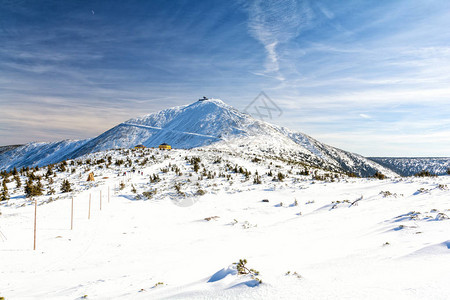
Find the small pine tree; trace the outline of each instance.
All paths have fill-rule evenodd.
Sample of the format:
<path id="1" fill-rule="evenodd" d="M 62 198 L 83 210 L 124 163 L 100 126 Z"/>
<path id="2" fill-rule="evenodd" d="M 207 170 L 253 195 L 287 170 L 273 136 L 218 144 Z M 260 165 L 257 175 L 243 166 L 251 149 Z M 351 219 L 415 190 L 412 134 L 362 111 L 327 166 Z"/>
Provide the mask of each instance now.
<path id="1" fill-rule="evenodd" d="M 377 171 L 373 176 L 374 178 L 378 178 L 378 179 L 382 180 L 386 178 L 386 176 L 380 172 Z"/>
<path id="2" fill-rule="evenodd" d="M 26 183 L 25 188 L 25 193 L 27 198 L 29 198 L 35 196 L 39 196 L 43 194 L 42 185 L 39 180 L 37 184 L 33 184 L 33 180 L 29 177 Z"/>
<path id="3" fill-rule="evenodd" d="M 51 185 L 50 187 L 49 185 L 47 194 L 50 195 L 54 195 L 56 193 L 53 187 Z"/>
<path id="4" fill-rule="evenodd" d="M 49 176 L 53 175 L 52 165 L 48 165 L 47 167 L 47 171 L 45 175 L 46 178 L 51 177 Z"/>
<path id="5" fill-rule="evenodd" d="M 259 278 L 255 277 L 259 275 L 259 271 L 255 271 L 257 270 L 247 268 L 246 263 L 247 265 L 247 260 L 245 259 L 240 259 L 239 262 L 234 263 L 234 264 L 236 267 L 236 268 L 238 275 L 247 275 L 247 274 L 251 275 L 252 278 L 257 281 L 261 284 L 262 282 Z"/>
<path id="6" fill-rule="evenodd" d="M 33 182 L 31 178 L 28 178 L 28 180 L 26 182 L 24 189 L 27 199 L 28 198 L 33 196 Z"/>
<path id="7" fill-rule="evenodd" d="M 421 171 L 413 175 L 416 177 L 429 177 L 434 176 L 433 174 L 428 171 L 424 170 Z"/>
<path id="8" fill-rule="evenodd" d="M 16 176 L 15 174 L 14 179 L 16 182 L 16 188 L 20 188 L 22 186 L 20 178 L 17 174 Z"/>
<path id="9" fill-rule="evenodd" d="M 65 172 L 66 170 L 67 162 L 63 161 L 65 162 L 62 162 L 59 166 L 59 168 L 58 166 L 60 172 Z"/>
<path id="10" fill-rule="evenodd" d="M 2 193 L 0 195 L 0 201 L 8 201 L 10 199 L 7 186 L 5 180 L 3 180 L 2 187 Z"/>
<path id="11" fill-rule="evenodd" d="M 70 192 L 72 191 L 70 182 L 67 179 L 63 181 L 61 185 L 61 192 L 64 193 Z"/>
<path id="12" fill-rule="evenodd" d="M 196 160 L 193 167 L 193 168 L 196 173 L 199 171 L 200 167 L 198 163 L 197 162 Z"/>
<path id="13" fill-rule="evenodd" d="M 256 175 L 253 182 L 255 184 L 261 184 L 262 182 L 259 176 Z"/>

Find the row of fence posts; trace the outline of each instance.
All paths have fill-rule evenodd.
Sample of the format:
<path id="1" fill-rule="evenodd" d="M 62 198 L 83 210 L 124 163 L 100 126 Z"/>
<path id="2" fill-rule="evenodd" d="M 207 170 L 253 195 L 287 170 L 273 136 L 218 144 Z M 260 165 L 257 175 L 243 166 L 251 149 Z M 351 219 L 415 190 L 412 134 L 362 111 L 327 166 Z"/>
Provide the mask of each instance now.
<path id="1" fill-rule="evenodd" d="M 37 199 L 35 198 L 34 204 L 35 202 L 34 221 L 34 233 L 33 250 L 36 250 L 37 230 Z M 71 202 L 71 221 L 70 230 L 73 230 L 74 225 L 73 220 L 74 222 L 74 198 L 72 195 Z M 90 220 L 91 216 L 91 193 L 89 193 L 88 215 L 88 220 Z M 99 204 L 100 212 L 102 209 L 102 192 L 100 189 L 100 195 Z M 110 189 L 108 186 L 108 203 L 110 203 Z"/>

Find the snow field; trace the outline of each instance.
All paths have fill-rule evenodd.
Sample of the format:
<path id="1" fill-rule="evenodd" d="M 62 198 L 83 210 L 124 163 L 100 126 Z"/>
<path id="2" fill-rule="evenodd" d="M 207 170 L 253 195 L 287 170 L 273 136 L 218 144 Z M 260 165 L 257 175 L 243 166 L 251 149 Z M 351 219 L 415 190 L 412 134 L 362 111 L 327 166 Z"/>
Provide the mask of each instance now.
<path id="1" fill-rule="evenodd" d="M 80 299 L 87 294 L 87 299 L 187 299 L 294 299 L 354 298 L 377 299 L 448 299 L 450 276 L 450 221 L 442 216 L 450 216 L 450 177 L 416 178 L 396 178 L 385 180 L 348 178 L 339 174 L 337 180 L 313 180 L 311 176 L 297 176 L 295 169 L 290 175 L 291 165 L 270 159 L 252 163 L 250 157 L 219 154 L 213 151 L 181 150 L 167 152 L 150 150 L 145 156 L 133 151 L 132 160 L 155 156 L 149 163 L 141 167 L 137 164 L 105 167 L 81 165 L 75 172 L 57 172 L 54 185 L 56 190 L 64 178 L 69 178 L 74 190 L 74 229 L 70 231 L 71 193 L 38 197 L 37 250 L 32 251 L 34 206 L 12 182 L 8 184 L 11 195 L 9 202 L 1 204 L 0 229 L 7 239 L 0 240 L 0 295 L 9 299 Z M 231 180 L 216 175 L 213 179 L 199 179 L 202 169 L 196 174 L 184 157 L 201 157 L 200 164 L 217 173 L 224 170 L 226 164 L 232 162 L 253 172 L 247 181 L 244 175 L 227 172 Z M 259 271 L 262 284 L 257 285 L 251 275 L 237 275 L 233 262 L 246 258 L 248 267 Z M 118 150 L 85 156 L 93 160 L 111 154 L 113 161 L 127 157 Z M 289 175 L 283 182 L 272 181 L 265 173 L 271 168 Z M 138 196 L 150 189 L 158 189 L 157 193 L 149 200 Z M 89 171 L 94 171 L 97 181 L 91 186 L 85 180 Z M 170 163 L 180 168 L 181 176 L 174 171 L 161 172 Z M 262 184 L 253 184 L 252 179 L 257 169 L 263 178 Z M 160 175 L 160 182 L 149 183 L 149 175 Z M 173 187 L 179 182 L 184 196 L 177 193 Z M 91 196 L 91 219 L 88 220 L 89 193 Z M 207 193 L 202 196 L 194 194 L 199 187 Z M 103 195 L 101 212 L 99 204 L 100 190 Z M 125 188 L 120 189 L 120 182 L 125 182 Z M 223 161 L 214 164 L 218 156 Z M 108 204 L 108 186 L 110 190 L 110 200 Z"/>

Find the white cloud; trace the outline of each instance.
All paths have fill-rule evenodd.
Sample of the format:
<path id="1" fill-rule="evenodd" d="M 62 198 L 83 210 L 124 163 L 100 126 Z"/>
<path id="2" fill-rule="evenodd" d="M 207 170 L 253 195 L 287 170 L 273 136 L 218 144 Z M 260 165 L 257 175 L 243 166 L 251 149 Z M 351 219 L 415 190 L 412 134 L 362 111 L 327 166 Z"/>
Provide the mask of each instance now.
<path id="1" fill-rule="evenodd" d="M 249 17 L 248 26 L 250 34 L 257 40 L 263 44 L 267 54 L 267 60 L 265 66 L 265 73 L 279 72 L 280 68 L 279 63 L 279 54 L 277 51 L 277 46 L 282 43 L 285 43 L 299 35 L 304 28 L 310 24 L 312 17 L 312 12 L 306 2 L 298 3 L 294 0 L 270 1 L 255 0 L 248 6 Z"/>

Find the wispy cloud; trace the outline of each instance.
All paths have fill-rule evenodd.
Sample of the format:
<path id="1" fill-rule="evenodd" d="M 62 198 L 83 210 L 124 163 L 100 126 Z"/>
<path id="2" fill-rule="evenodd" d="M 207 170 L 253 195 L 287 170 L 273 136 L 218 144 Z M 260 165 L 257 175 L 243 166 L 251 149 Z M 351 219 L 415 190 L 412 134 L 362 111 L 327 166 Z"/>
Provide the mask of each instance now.
<path id="1" fill-rule="evenodd" d="M 302 30 L 309 26 L 312 19 L 312 11 L 306 1 L 300 3 L 294 0 L 270 1 L 256 0 L 249 4 L 248 10 L 249 18 L 248 25 L 249 33 L 264 46 L 267 56 L 265 67 L 265 73 L 277 73 L 280 69 L 279 61 L 280 57 L 277 48 L 280 44 L 289 42 L 293 38 L 297 37 Z M 283 79 L 282 75 L 276 78 Z"/>

